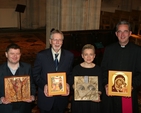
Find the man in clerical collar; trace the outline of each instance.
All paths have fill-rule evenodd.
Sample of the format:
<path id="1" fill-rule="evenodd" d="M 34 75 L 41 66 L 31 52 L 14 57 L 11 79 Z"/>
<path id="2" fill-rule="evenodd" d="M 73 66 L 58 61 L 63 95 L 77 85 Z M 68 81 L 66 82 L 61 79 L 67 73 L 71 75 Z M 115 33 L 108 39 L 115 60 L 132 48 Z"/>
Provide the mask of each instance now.
<path id="1" fill-rule="evenodd" d="M 138 88 L 141 84 L 141 50 L 140 46 L 137 45 L 132 42 L 130 42 L 129 37 L 130 37 L 132 32 L 130 23 L 126 21 L 120 21 L 116 26 L 116 31 L 115 33 L 119 41 L 107 46 L 105 49 L 101 65 L 103 73 L 103 83 L 105 90 L 105 91 L 103 94 L 102 103 L 103 107 L 102 109 L 104 113 L 139 113 L 138 105 L 137 94 L 137 90 Z M 113 96 L 108 94 L 108 74 L 109 70 L 120 71 L 125 71 L 132 72 L 132 80 L 131 93 L 131 97 L 117 96 Z M 126 84 L 123 85 L 126 86 Z"/>

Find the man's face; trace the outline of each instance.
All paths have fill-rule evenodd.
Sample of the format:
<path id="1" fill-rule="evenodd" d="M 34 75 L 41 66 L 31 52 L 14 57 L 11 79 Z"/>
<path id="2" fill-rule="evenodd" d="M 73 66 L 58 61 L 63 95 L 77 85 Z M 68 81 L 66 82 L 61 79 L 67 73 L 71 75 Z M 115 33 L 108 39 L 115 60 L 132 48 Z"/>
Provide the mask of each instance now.
<path id="1" fill-rule="evenodd" d="M 20 63 L 19 62 L 21 55 L 20 49 L 11 49 L 13 48 L 9 49 L 9 51 L 7 52 L 5 52 L 5 54 L 9 63 L 14 64 Z"/>
<path id="2" fill-rule="evenodd" d="M 52 45 L 53 50 L 56 52 L 58 52 L 60 50 L 63 43 L 63 38 L 61 34 L 57 33 L 56 33 L 52 35 L 52 39 L 49 40 L 51 45 Z"/>
<path id="3" fill-rule="evenodd" d="M 129 28 L 128 25 L 119 25 L 118 28 L 117 32 L 116 30 L 116 35 L 118 38 L 119 42 L 121 45 L 125 45 L 129 42 L 129 38 L 132 32 L 128 30 L 130 29 Z"/>

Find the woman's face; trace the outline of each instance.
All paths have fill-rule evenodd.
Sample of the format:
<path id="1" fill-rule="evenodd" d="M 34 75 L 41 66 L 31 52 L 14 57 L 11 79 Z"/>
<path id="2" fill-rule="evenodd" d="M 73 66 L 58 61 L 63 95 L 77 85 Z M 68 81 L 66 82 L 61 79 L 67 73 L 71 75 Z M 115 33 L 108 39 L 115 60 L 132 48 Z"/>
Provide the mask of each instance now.
<path id="1" fill-rule="evenodd" d="M 95 54 L 93 49 L 85 49 L 82 54 L 82 58 L 84 59 L 84 62 L 88 63 L 88 64 L 93 62 L 94 58 L 95 58 Z"/>

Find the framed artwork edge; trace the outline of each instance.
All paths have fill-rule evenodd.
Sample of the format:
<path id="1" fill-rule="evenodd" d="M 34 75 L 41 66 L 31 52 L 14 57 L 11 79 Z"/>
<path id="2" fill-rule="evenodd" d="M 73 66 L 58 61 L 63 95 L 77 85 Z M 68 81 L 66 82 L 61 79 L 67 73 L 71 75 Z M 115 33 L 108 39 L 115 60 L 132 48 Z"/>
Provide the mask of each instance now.
<path id="1" fill-rule="evenodd" d="M 66 72 L 57 72 L 53 73 L 47 73 L 48 88 L 48 92 L 49 96 L 62 95 L 66 94 L 67 93 L 66 86 Z M 60 89 L 55 91 L 55 89 L 53 92 L 53 85 L 57 84 L 56 85 L 55 87 L 58 87 L 58 84 L 60 86 L 58 83 L 58 82 L 51 83 L 54 82 L 50 79 L 54 79 L 53 78 L 57 80 L 55 81 L 59 81 L 56 79 L 60 79 L 57 77 L 60 77 L 62 82 L 61 83 L 63 89 L 62 90 Z M 55 77 L 57 78 L 54 78 Z"/>
<path id="2" fill-rule="evenodd" d="M 126 71 L 117 71 L 109 70 L 108 75 L 108 94 L 112 96 L 126 96 L 131 97 L 132 83 L 132 72 Z M 120 81 L 124 81 L 124 83 L 126 86 L 125 88 L 124 85 L 119 85 L 123 87 L 117 88 L 118 87 L 117 83 L 120 84 Z M 123 77 L 123 79 L 122 79 L 119 77 Z"/>
<path id="3" fill-rule="evenodd" d="M 18 75 L 20 76 L 16 75 L 18 76 L 15 75 L 13 76 L 5 76 L 4 79 L 4 89 L 5 97 L 8 98 L 8 99 L 10 102 L 14 102 L 27 101 L 25 100 L 30 99 L 30 92 L 31 94 L 30 87 L 30 76 L 28 75 Z M 8 79 L 14 79 L 12 80 L 18 79 L 19 77 L 21 81 L 22 78 L 27 78 L 28 81 L 24 83 L 28 83 L 28 90 L 27 88 L 25 92 L 28 92 L 28 97 L 26 94 L 27 98 L 21 97 L 21 99 L 15 99 L 13 98 L 17 95 L 13 95 L 13 97 L 9 98 L 12 94 L 10 95 L 9 96 L 7 91 L 8 91 L 7 87 L 8 89 L 8 86 L 5 86 L 9 84 L 5 82 L 8 82 Z M 13 87 L 13 92 L 14 90 L 14 85 L 17 85 L 15 84 L 13 85 L 12 81 L 11 83 Z M 21 88 L 22 89 L 20 89 L 22 94 L 20 95 L 23 96 L 23 95 L 22 91 L 23 85 Z M 24 84 L 22 80 L 22 85 Z M 12 93 L 11 91 L 10 93 Z"/>

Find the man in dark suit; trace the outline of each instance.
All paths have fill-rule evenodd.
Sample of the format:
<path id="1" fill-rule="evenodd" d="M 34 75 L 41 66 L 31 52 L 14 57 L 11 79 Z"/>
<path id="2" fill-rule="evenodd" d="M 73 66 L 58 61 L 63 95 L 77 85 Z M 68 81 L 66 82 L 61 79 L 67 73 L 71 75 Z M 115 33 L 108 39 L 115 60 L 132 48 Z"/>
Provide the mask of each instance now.
<path id="1" fill-rule="evenodd" d="M 38 53 L 35 62 L 33 70 L 33 76 L 38 87 L 38 98 L 37 100 L 38 106 L 40 109 L 40 113 L 64 113 L 68 103 L 69 87 L 70 82 L 73 59 L 73 54 L 67 50 L 61 49 L 63 42 L 64 37 L 62 32 L 58 30 L 53 30 L 51 33 L 49 41 L 51 45 L 51 48 L 47 49 L 44 50 Z M 66 72 L 67 80 L 67 85 L 66 83 L 67 88 L 67 92 L 65 95 L 51 96 L 48 95 L 48 91 L 47 87 L 48 85 L 47 78 L 47 74 L 54 72 Z M 56 68 L 55 64 L 56 65 L 54 60 L 56 59 L 55 54 L 57 54 L 57 59 L 59 64 L 58 64 Z"/>
<path id="2" fill-rule="evenodd" d="M 34 101 L 34 96 L 36 92 L 35 85 L 33 82 L 31 74 L 31 65 L 28 64 L 23 62 L 19 62 L 21 55 L 21 51 L 20 47 L 16 44 L 10 44 L 7 48 L 5 54 L 7 58 L 7 62 L 1 65 L 0 68 L 0 102 L 1 100 L 0 109 L 0 113 L 31 113 L 31 102 Z M 31 94 L 30 98 L 23 102 L 11 102 L 5 97 L 4 86 L 4 78 L 8 76 L 20 76 L 18 75 L 22 76 L 29 75 L 30 77 L 30 89 Z M 13 91 L 15 92 L 13 96 L 15 96 L 17 94 L 22 94 L 17 92 L 22 91 L 22 89 L 20 89 L 17 87 L 21 84 L 16 84 L 16 83 L 12 86 L 13 88 L 12 92 Z M 22 95 L 18 95 L 17 97 L 22 97 Z M 15 90 L 18 88 L 19 90 Z M 12 93 L 11 90 L 10 93 Z M 23 82 L 22 80 L 21 82 Z M 13 81 L 12 83 L 14 83 Z"/>

